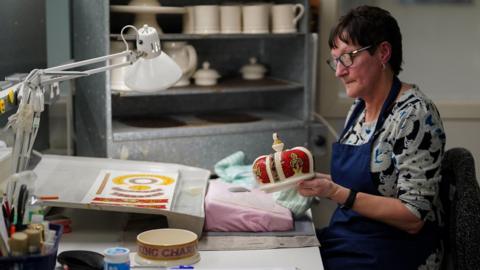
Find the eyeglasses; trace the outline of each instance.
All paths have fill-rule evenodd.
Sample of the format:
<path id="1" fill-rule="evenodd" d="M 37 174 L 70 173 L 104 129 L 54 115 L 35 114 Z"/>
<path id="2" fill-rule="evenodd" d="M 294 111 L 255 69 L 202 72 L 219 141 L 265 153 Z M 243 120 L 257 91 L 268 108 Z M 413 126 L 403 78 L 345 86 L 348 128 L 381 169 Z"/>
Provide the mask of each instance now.
<path id="1" fill-rule="evenodd" d="M 359 53 L 368 49 L 372 47 L 371 45 L 358 49 L 351 52 L 345 53 L 341 55 L 337 58 L 333 58 L 329 59 L 326 61 L 330 68 L 335 72 L 339 61 L 344 67 L 349 67 L 353 64 L 353 60 L 355 56 Z"/>

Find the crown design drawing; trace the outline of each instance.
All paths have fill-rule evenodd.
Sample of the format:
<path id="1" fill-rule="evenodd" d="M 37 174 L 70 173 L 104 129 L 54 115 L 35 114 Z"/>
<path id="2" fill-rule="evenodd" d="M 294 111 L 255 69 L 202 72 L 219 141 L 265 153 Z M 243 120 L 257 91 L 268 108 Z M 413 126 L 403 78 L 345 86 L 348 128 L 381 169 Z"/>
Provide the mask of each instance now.
<path id="1" fill-rule="evenodd" d="M 269 155 L 262 155 L 255 160 L 252 168 L 257 181 L 261 185 L 260 189 L 263 189 L 268 192 L 271 192 L 286 188 L 301 180 L 306 180 L 315 177 L 313 157 L 310 151 L 303 147 L 295 147 L 290 149 L 284 150 L 284 144 L 278 137 L 277 133 L 274 133 L 272 147 L 275 152 Z"/>

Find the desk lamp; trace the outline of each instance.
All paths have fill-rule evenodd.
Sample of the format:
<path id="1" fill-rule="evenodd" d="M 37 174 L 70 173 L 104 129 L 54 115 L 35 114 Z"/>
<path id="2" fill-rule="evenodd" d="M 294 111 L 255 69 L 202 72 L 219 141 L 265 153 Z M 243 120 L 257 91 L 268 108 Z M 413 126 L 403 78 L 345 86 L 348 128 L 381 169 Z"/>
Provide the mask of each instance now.
<path id="1" fill-rule="evenodd" d="M 171 86 L 179 80 L 182 74 L 181 70 L 178 66 L 167 54 L 162 52 L 159 38 L 156 30 L 146 25 L 139 29 L 127 24 L 121 31 L 121 36 L 126 48 L 123 52 L 49 68 L 32 70 L 16 89 L 17 97 L 20 101 L 17 112 L 10 117 L 7 126 L 14 129 L 15 138 L 12 153 L 12 164 L 14 173 L 24 171 L 27 167 L 34 142 L 38 131 L 41 113 L 44 109 L 45 99 L 45 94 L 52 96 L 58 95 L 58 83 L 64 81 L 86 76 L 105 71 L 127 66 L 125 82 L 128 87 L 136 91 L 145 92 L 161 91 Z M 130 50 L 122 32 L 127 28 L 133 28 L 136 32 L 136 50 Z M 71 69 L 92 65 L 99 63 L 105 65 L 83 71 L 76 71 Z M 126 57 L 126 61 L 113 65 L 108 64 L 109 60 Z"/>

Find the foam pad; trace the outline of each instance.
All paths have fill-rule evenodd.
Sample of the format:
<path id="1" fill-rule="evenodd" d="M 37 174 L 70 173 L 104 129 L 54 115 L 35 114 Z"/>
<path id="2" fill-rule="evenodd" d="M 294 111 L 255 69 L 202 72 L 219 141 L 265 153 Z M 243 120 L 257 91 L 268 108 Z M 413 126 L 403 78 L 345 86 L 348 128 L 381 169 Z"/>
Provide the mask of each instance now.
<path id="1" fill-rule="evenodd" d="M 225 183 L 218 180 L 210 181 L 207 194 L 205 198 L 205 209 L 206 213 L 205 224 L 205 231 L 243 232 L 257 232 L 280 231 L 287 231 L 293 229 L 293 219 L 290 210 L 276 203 L 271 195 L 255 189 L 247 191 L 238 188 L 238 185 Z"/>

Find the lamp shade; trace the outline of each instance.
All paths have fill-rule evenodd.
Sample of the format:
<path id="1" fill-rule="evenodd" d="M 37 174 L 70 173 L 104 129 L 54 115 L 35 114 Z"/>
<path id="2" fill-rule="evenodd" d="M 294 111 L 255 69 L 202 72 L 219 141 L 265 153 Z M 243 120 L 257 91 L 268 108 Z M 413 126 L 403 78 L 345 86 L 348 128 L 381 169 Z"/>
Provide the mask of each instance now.
<path id="1" fill-rule="evenodd" d="M 125 84 L 132 90 L 143 92 L 150 92 L 164 90 L 175 84 L 180 79 L 182 72 L 180 68 L 166 53 L 162 52 L 159 56 L 150 59 L 144 58 L 140 58 L 132 65 L 127 68 L 125 76 Z"/>

